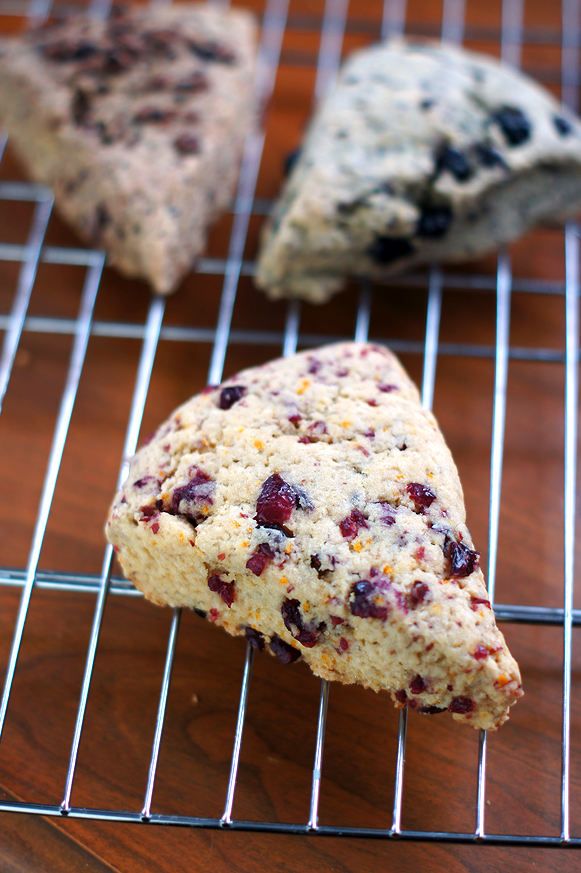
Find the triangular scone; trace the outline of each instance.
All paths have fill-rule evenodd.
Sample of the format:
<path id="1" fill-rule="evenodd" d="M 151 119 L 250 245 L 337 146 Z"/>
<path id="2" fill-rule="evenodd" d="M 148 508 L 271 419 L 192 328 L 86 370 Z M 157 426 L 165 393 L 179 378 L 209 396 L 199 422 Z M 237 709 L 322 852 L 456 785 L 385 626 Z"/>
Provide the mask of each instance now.
<path id="1" fill-rule="evenodd" d="M 477 727 L 496 728 L 507 719 L 509 706 L 522 694 L 519 670 L 496 624 L 465 518 L 462 492 L 454 462 L 431 413 L 421 409 L 418 392 L 394 356 L 383 347 L 344 342 L 243 371 L 219 387 L 208 389 L 179 408 L 132 460 L 127 481 L 115 499 L 106 531 L 127 576 L 154 603 L 193 607 L 233 634 L 244 634 L 259 650 L 267 647 L 286 664 L 302 656 L 317 676 L 389 691 L 396 702 L 429 714 L 449 709 L 455 718 Z"/>
<path id="2" fill-rule="evenodd" d="M 320 303 L 342 288 L 347 275 L 377 278 L 420 264 L 471 259 L 517 237 L 540 220 L 571 213 L 581 208 L 581 125 L 578 119 L 561 109 L 555 98 L 529 78 L 489 57 L 446 45 L 395 42 L 379 44 L 353 54 L 345 64 L 334 92 L 322 103 L 312 123 L 299 158 L 263 235 L 256 282 L 273 297 L 296 296 Z"/>
<path id="3" fill-rule="evenodd" d="M 110 263 L 126 275 L 145 278 L 161 294 L 172 291 L 203 249 L 208 226 L 228 205 L 235 185 L 244 138 L 253 120 L 253 72 L 255 52 L 255 26 L 251 15 L 241 10 L 218 10 L 207 4 L 165 6 L 161 4 L 118 11 L 108 21 L 78 16 L 0 43 L 0 117 L 32 178 L 53 187 L 58 209 L 86 241 L 105 249 Z"/>

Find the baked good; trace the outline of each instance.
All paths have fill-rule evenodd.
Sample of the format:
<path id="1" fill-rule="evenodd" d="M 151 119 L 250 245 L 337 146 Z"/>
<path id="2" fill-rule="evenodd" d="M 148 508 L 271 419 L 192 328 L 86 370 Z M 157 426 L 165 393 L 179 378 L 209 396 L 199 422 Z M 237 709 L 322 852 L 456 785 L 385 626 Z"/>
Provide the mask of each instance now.
<path id="1" fill-rule="evenodd" d="M 343 287 L 348 274 L 378 279 L 410 267 L 441 261 L 458 261 L 475 258 L 519 236 L 536 223 L 552 217 L 570 214 L 581 208 L 581 123 L 560 106 L 551 95 L 525 75 L 488 57 L 449 45 L 399 42 L 384 42 L 354 53 L 345 63 L 334 92 L 322 102 L 306 136 L 304 146 L 263 233 L 256 280 L 270 297 L 295 296 L 321 303 Z"/>
<path id="2" fill-rule="evenodd" d="M 235 185 L 244 138 L 253 120 L 253 73 L 255 50 L 255 25 L 249 12 L 220 10 L 207 5 L 155 5 L 115 10 L 108 21 L 79 15 L 0 43 L 0 116 L 31 178 L 54 188 L 56 206 L 84 240 L 105 249 L 110 263 L 126 275 L 146 278 L 157 292 L 171 292 L 203 249 L 208 225 L 228 206 Z"/>
<path id="3" fill-rule="evenodd" d="M 232 634 L 244 635 L 257 649 L 268 649 L 286 664 L 302 657 L 319 677 L 388 690 L 397 704 L 431 714 L 449 709 L 455 718 L 477 727 L 496 728 L 507 719 L 509 707 L 522 692 L 519 671 L 497 627 L 465 519 L 462 492 L 454 462 L 431 413 L 421 409 L 417 390 L 393 355 L 381 346 L 343 342 L 249 369 L 191 399 L 179 408 L 132 460 L 127 480 L 115 499 L 105 530 L 127 576 L 155 603 L 192 607 Z"/>

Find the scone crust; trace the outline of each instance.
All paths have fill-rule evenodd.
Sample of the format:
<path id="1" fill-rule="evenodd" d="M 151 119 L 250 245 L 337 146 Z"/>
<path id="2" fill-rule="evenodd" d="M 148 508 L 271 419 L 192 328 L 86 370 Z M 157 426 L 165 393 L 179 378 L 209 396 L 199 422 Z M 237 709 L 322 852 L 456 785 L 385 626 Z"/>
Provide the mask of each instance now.
<path id="1" fill-rule="evenodd" d="M 204 248 L 208 227 L 229 204 L 235 185 L 244 139 L 254 120 L 253 88 L 256 28 L 251 14 L 238 10 L 217 10 L 208 4 L 177 4 L 170 6 L 131 7 L 105 21 L 76 14 L 58 24 L 0 42 L 0 116 L 30 177 L 54 188 L 56 207 L 87 243 L 106 249 L 109 263 L 128 276 L 146 278 L 157 292 L 167 293 L 173 290 Z"/>
<path id="2" fill-rule="evenodd" d="M 321 303 L 342 287 L 348 275 L 378 279 L 420 264 L 473 259 L 515 238 L 540 221 L 574 213 L 581 206 L 581 126 L 577 118 L 562 108 L 552 95 L 523 74 L 487 56 L 444 44 L 397 41 L 375 45 L 350 55 L 342 70 L 336 88 L 321 104 L 311 124 L 299 158 L 263 231 L 256 281 L 271 297 L 296 296 Z"/>
<path id="3" fill-rule="evenodd" d="M 318 676 L 390 692 L 395 702 L 428 713 L 450 709 L 456 718 L 477 727 L 496 728 L 507 719 L 509 707 L 522 692 L 519 671 L 496 624 L 465 519 L 462 491 L 453 460 L 431 413 L 421 409 L 417 390 L 389 350 L 372 344 L 341 343 L 250 369 L 195 397 L 179 408 L 132 460 L 127 481 L 115 498 L 106 531 L 127 576 L 154 603 L 193 607 L 234 635 L 245 634 L 258 648 L 268 647 L 285 662 L 301 655 Z"/>

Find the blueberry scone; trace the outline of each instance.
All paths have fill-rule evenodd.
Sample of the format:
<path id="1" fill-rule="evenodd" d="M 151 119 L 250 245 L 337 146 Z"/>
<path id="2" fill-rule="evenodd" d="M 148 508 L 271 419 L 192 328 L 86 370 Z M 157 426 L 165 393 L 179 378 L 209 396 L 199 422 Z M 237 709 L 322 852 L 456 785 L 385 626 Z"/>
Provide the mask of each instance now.
<path id="1" fill-rule="evenodd" d="M 334 92 L 321 104 L 307 134 L 303 148 L 263 234 L 256 281 L 271 297 L 296 296 L 322 303 L 343 286 L 347 275 L 381 278 L 409 267 L 438 261 L 460 261 L 476 257 L 515 238 L 539 221 L 572 213 L 581 208 L 581 123 L 564 110 L 549 93 L 520 72 L 497 63 L 493 58 L 446 45 L 387 42 L 356 52 L 345 63 Z"/>
<path id="2" fill-rule="evenodd" d="M 302 657 L 319 677 L 390 691 L 395 703 L 429 714 L 450 710 L 456 719 L 478 727 L 495 729 L 507 719 L 509 707 L 522 693 L 519 671 L 495 622 L 478 559 L 466 526 L 462 492 L 455 466 L 432 414 L 420 408 L 418 392 L 394 356 L 382 346 L 344 342 L 243 371 L 220 386 L 209 388 L 179 408 L 132 460 L 126 482 L 116 497 L 105 529 L 127 576 L 154 603 L 191 607 L 232 634 L 245 636 L 257 650 L 267 649 L 286 664 Z"/>
<path id="3" fill-rule="evenodd" d="M 233 193 L 244 137 L 252 122 L 255 25 L 249 13 L 214 9 L 211 5 L 154 5 L 114 11 L 108 21 L 78 15 L 0 43 L 0 116 L 31 178 L 54 188 L 56 207 L 86 241 L 105 249 L 110 263 L 126 275 L 146 278 L 157 292 L 171 292 L 203 249 L 208 226 L 227 206 Z"/>

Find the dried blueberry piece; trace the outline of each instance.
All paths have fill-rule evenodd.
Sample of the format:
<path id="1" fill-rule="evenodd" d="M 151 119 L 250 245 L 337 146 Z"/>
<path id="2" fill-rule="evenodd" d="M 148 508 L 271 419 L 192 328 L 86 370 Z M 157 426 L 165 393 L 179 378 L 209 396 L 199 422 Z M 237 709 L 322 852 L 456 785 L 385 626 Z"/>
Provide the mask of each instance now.
<path id="1" fill-rule="evenodd" d="M 450 575 L 456 577 L 464 577 L 470 575 L 474 570 L 478 563 L 479 553 L 470 549 L 462 543 L 458 543 L 446 537 L 444 543 L 443 551 L 445 555 L 450 561 L 451 566 Z"/>
<path id="2" fill-rule="evenodd" d="M 441 238 L 446 234 L 452 221 L 453 216 L 452 209 L 448 206 L 423 206 L 416 229 L 417 235 L 423 238 Z"/>
<path id="3" fill-rule="evenodd" d="M 340 523 L 339 527 L 344 538 L 349 539 L 353 539 L 357 534 L 360 527 L 368 529 L 368 524 L 364 515 L 359 510 L 354 509 L 349 516 L 343 519 Z"/>
<path id="4" fill-rule="evenodd" d="M 194 607 L 194 612 L 200 617 L 206 620 L 207 614 L 208 613 L 204 610 L 196 607 Z"/>
<path id="5" fill-rule="evenodd" d="M 446 711 L 446 707 L 440 707 L 432 705 L 426 705 L 419 708 L 418 711 L 421 714 L 436 714 L 441 713 Z"/>
<path id="6" fill-rule="evenodd" d="M 319 637 L 319 633 L 313 629 L 311 624 L 307 625 L 304 622 L 303 617 L 300 611 L 300 604 L 299 600 L 286 598 L 281 605 L 281 612 L 285 626 L 295 639 L 306 647 L 311 648 L 317 644 Z"/>
<path id="7" fill-rule="evenodd" d="M 497 166 L 505 167 L 506 165 L 502 155 L 486 143 L 477 143 L 474 147 L 475 154 L 481 165 L 487 168 L 491 168 Z"/>
<path id="8" fill-rule="evenodd" d="M 283 664 L 290 664 L 297 660 L 301 655 L 300 651 L 291 646 L 279 637 L 278 635 L 274 634 L 270 640 L 270 649 L 278 658 Z"/>
<path id="9" fill-rule="evenodd" d="M 423 693 L 427 687 L 427 683 L 421 675 L 417 674 L 409 683 L 409 687 L 412 693 L 416 695 Z"/>
<path id="10" fill-rule="evenodd" d="M 408 484 L 406 489 L 409 496 L 415 504 L 416 508 L 421 511 L 425 508 L 427 508 L 433 503 L 436 498 L 435 493 L 430 488 L 419 483 L 412 482 Z"/>
<path id="11" fill-rule="evenodd" d="M 498 124 L 502 131 L 508 143 L 512 146 L 520 145 L 528 140 L 531 134 L 531 126 L 530 122 L 522 111 L 516 107 L 504 106 L 493 113 L 492 120 Z"/>
<path id="12" fill-rule="evenodd" d="M 420 108 L 425 111 L 431 108 L 436 102 L 433 98 L 428 98 L 423 100 L 420 103 Z"/>
<path id="13" fill-rule="evenodd" d="M 380 506 L 384 514 L 380 517 L 379 521 L 386 526 L 390 526 L 394 525 L 396 520 L 395 515 L 395 510 L 389 503 L 385 502 L 380 502 Z"/>
<path id="14" fill-rule="evenodd" d="M 256 649 L 260 652 L 264 651 L 265 645 L 265 641 L 263 636 L 260 632 L 249 626 L 245 628 L 245 636 L 248 642 L 250 642 L 251 646 Z"/>
<path id="15" fill-rule="evenodd" d="M 298 147 L 292 151 L 287 154 L 284 159 L 283 165 L 284 173 L 285 178 L 289 176 L 293 170 L 301 156 L 302 152 L 302 148 Z"/>
<path id="16" fill-rule="evenodd" d="M 241 385 L 235 385 L 224 388 L 221 392 L 218 403 L 219 408 L 223 410 L 229 410 L 246 392 L 246 387 Z"/>
<path id="17" fill-rule="evenodd" d="M 476 704 L 474 700 L 468 697 L 460 696 L 453 699 L 448 708 L 449 711 L 454 713 L 465 714 L 469 713 L 474 710 Z"/>
<path id="18" fill-rule="evenodd" d="M 218 594 L 226 605 L 230 608 L 235 598 L 235 594 L 234 583 L 223 580 L 219 575 L 211 574 L 208 580 L 208 588 L 213 592 Z"/>
<path id="19" fill-rule="evenodd" d="M 458 181 L 466 181 L 472 176 L 472 170 L 466 156 L 459 150 L 451 146 L 445 145 L 436 153 L 436 176 L 446 170 L 450 172 Z"/>
<path id="20" fill-rule="evenodd" d="M 364 618 L 376 618 L 385 620 L 389 613 L 389 605 L 381 595 L 382 590 L 380 586 L 370 580 L 362 580 L 352 585 L 349 600 L 351 612 L 353 615 Z"/>
<path id="21" fill-rule="evenodd" d="M 176 137 L 173 143 L 174 147 L 179 154 L 184 155 L 192 155 L 200 153 L 200 144 L 198 138 L 192 134 L 187 132 L 185 132 Z"/>
<path id="22" fill-rule="evenodd" d="M 572 131 L 572 126 L 570 122 L 565 118 L 561 116 L 557 115 L 553 117 L 553 123 L 556 129 L 560 136 L 565 136 L 569 135 Z"/>
<path id="23" fill-rule="evenodd" d="M 366 250 L 367 255 L 374 261 L 379 264 L 386 265 L 400 258 L 405 257 L 414 253 L 415 249 L 407 239 L 400 237 L 378 236 L 375 239 Z"/>
<path id="24" fill-rule="evenodd" d="M 264 482 L 257 500 L 256 521 L 260 524 L 274 524 L 281 527 L 289 519 L 293 510 L 297 505 L 297 498 L 295 490 L 276 472 Z"/>

